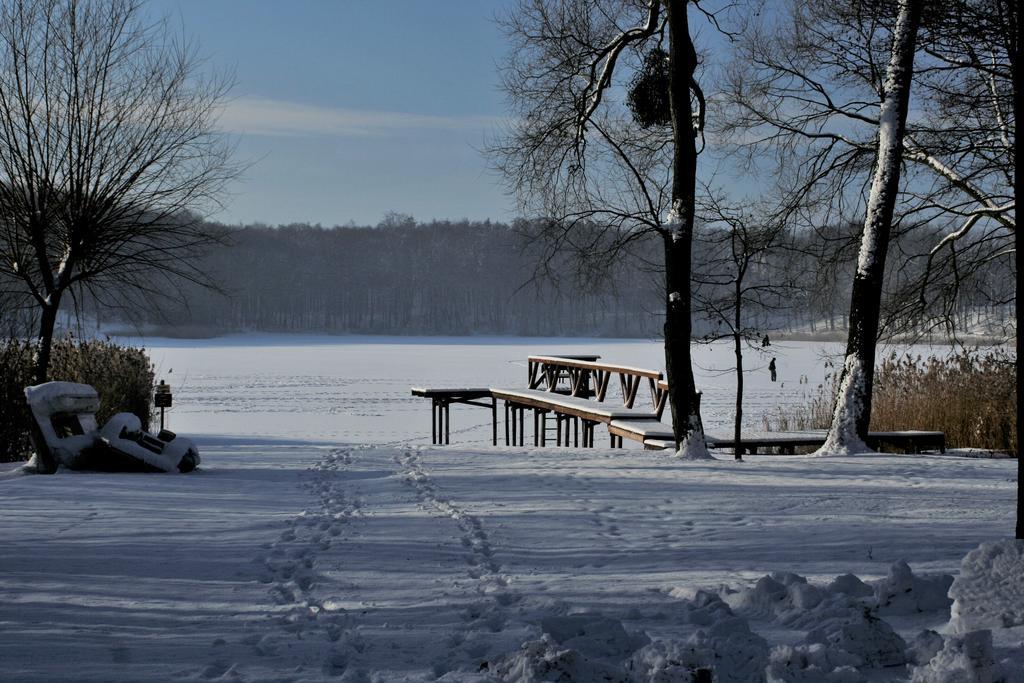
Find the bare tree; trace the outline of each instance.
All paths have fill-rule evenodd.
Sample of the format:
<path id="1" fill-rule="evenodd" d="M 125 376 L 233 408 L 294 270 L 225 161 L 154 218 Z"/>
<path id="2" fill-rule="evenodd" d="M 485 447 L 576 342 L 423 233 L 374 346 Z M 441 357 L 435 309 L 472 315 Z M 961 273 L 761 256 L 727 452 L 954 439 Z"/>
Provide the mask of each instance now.
<path id="1" fill-rule="evenodd" d="M 526 212 L 545 218 L 545 237 L 553 244 L 596 255 L 607 264 L 638 240 L 654 237 L 662 243 L 665 286 L 664 342 L 673 427 L 679 453 L 686 457 L 708 457 L 691 362 L 691 257 L 698 143 L 703 141 L 705 99 L 697 80 L 698 58 L 691 38 L 688 12 L 691 8 L 715 21 L 715 17 L 694 0 L 522 0 L 503 23 L 512 43 L 511 57 L 504 71 L 504 85 L 516 117 L 506 138 L 494 147 L 496 162 Z M 631 114 L 622 95 L 628 91 Z"/>
<path id="2" fill-rule="evenodd" d="M 950 227 L 916 257 L 918 277 L 905 285 L 901 306 L 894 311 L 910 326 L 943 326 L 950 335 L 957 332 L 954 311 L 962 308 L 959 295 L 974 275 L 993 261 L 1011 262 L 1015 236 L 1014 156 L 1016 84 L 1015 45 L 1016 3 L 1006 0 L 955 0 L 927 5 L 915 76 L 915 90 L 920 112 L 908 125 L 907 160 L 930 174 L 933 182 L 913 188 L 908 198 L 914 213 L 927 219 L 938 212 Z M 991 304 L 1006 305 L 1010 301 L 998 292 Z"/>
<path id="3" fill-rule="evenodd" d="M 36 380 L 46 381 L 55 321 L 64 300 L 87 292 L 99 301 L 126 291 L 153 295 L 176 288 L 176 278 L 209 283 L 209 277 L 196 269 L 190 259 L 218 237 L 204 226 L 195 212 L 210 208 L 239 169 L 230 162 L 231 145 L 214 126 L 228 83 L 223 77 L 204 76 L 194 48 L 174 35 L 165 23 L 150 23 L 137 0 L 11 0 L 0 5 L 0 281 L 8 294 L 37 312 L 39 345 Z"/>
<path id="4" fill-rule="evenodd" d="M 735 361 L 736 391 L 734 422 L 734 457 L 742 460 L 742 430 L 745 368 L 744 349 L 767 353 L 769 316 L 787 307 L 787 302 L 796 292 L 795 269 L 787 268 L 782 248 L 786 233 L 785 216 L 764 203 L 747 202 L 730 205 L 709 190 L 699 205 L 703 228 L 698 238 L 704 248 L 702 262 L 696 273 L 695 310 L 713 324 L 713 331 L 704 337 L 704 341 L 713 342 L 727 339 L 732 342 Z"/>
<path id="5" fill-rule="evenodd" d="M 936 107 L 924 106 L 910 121 L 896 116 L 902 140 L 893 166 L 886 167 L 879 143 L 887 140 L 878 134 L 893 123 L 892 78 L 899 16 L 914 18 L 912 49 L 903 53 L 909 64 L 922 55 L 916 68 L 898 72 L 931 100 L 956 100 L 956 88 L 944 93 L 941 86 L 951 71 L 932 56 L 947 18 L 937 3 L 900 5 L 901 14 L 893 17 L 890 5 L 852 0 L 839 3 L 798 2 L 788 17 L 751 35 L 732 78 L 733 132 L 747 135 L 751 154 L 772 149 L 787 168 L 791 201 L 806 206 L 809 221 L 821 225 L 840 222 L 856 213 L 866 216 L 864 236 L 875 239 L 871 248 L 863 240 L 859 265 L 882 265 L 870 277 L 858 266 L 851 303 L 851 333 L 848 351 L 873 348 L 882 331 L 877 320 L 881 307 L 873 302 L 882 285 L 891 231 L 903 232 L 943 216 L 976 214 L 989 225 L 1013 225 L 1012 206 L 1004 201 L 1005 187 L 998 184 L 998 154 L 987 154 L 985 145 L 974 146 L 960 136 L 962 125 Z M 856 418 L 842 408 L 847 435 L 857 435 L 850 445 L 860 448 L 870 415 L 870 384 L 853 378 L 860 373 L 843 372 L 852 379 L 841 405 L 856 405 Z M 998 117 L 981 116 L 980 111 L 998 111 L 998 107 L 974 108 L 980 139 L 999 128 Z M 982 260 L 999 253 L 998 234 L 973 242 Z M 893 182 L 881 195 L 891 201 L 899 190 L 899 212 L 889 213 L 875 190 L 886 186 L 885 180 Z M 886 219 L 883 235 L 871 227 L 872 216 Z M 923 13 L 925 24 L 919 46 L 916 38 Z M 897 181 L 901 175 L 900 156 L 911 164 L 902 168 L 902 188 Z M 911 318 L 905 304 L 900 315 Z M 862 353 L 861 364 L 873 359 Z M 845 448 L 831 441 L 829 449 Z M 915 296 L 903 296 L 904 301 L 917 301 Z M 955 141 L 943 148 L 939 140 Z M 864 315 L 872 319 L 863 327 Z"/>

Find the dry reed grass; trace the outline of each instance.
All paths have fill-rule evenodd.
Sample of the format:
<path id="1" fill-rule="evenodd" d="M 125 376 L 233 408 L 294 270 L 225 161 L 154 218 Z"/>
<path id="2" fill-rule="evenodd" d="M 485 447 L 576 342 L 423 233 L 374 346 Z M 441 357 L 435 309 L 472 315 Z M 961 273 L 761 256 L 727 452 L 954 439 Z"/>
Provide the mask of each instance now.
<path id="1" fill-rule="evenodd" d="M 875 375 L 871 430 L 894 431 L 913 429 L 944 431 L 949 448 L 979 448 L 1016 454 L 1016 390 L 1014 358 L 1004 349 L 991 348 L 983 350 L 966 350 L 945 358 L 892 354 L 879 365 Z M 803 407 L 763 417 L 764 428 L 770 431 L 789 431 L 811 429 L 827 429 L 831 420 L 836 380 L 834 376 L 830 384 L 820 386 L 816 395 Z"/>

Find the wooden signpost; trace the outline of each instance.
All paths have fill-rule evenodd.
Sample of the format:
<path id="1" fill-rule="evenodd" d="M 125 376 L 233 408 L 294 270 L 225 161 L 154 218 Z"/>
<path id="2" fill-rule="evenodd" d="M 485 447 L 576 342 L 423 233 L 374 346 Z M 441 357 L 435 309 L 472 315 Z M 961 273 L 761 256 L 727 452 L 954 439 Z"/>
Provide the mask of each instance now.
<path id="1" fill-rule="evenodd" d="M 162 379 L 155 389 L 154 402 L 155 407 L 160 408 L 160 428 L 163 432 L 165 421 L 165 409 L 172 406 L 172 395 L 170 386 L 163 380 Z"/>

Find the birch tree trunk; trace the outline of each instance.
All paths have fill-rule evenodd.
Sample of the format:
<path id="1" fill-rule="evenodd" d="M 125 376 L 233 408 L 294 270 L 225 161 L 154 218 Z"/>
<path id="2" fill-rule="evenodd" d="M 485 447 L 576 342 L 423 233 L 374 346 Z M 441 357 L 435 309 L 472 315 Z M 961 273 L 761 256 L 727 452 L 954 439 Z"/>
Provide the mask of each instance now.
<path id="1" fill-rule="evenodd" d="M 694 221 L 697 152 L 695 144 L 694 114 L 691 108 L 690 89 L 695 80 L 697 57 L 689 31 L 686 0 L 666 0 L 670 47 L 670 82 L 669 95 L 674 143 L 672 166 L 672 210 L 664 239 L 666 279 L 666 320 L 664 328 L 666 365 L 673 428 L 678 456 L 691 459 L 710 458 L 705 442 L 692 366 L 690 347 L 692 332 L 691 257 Z"/>
<path id="2" fill-rule="evenodd" d="M 890 60 L 888 64 L 879 116 L 878 151 L 862 234 L 858 261 L 852 288 L 847 349 L 832 421 L 827 438 L 818 455 L 842 454 L 867 451 L 865 443 L 870 422 L 876 345 L 878 334 L 883 278 L 894 210 L 899 185 L 905 127 L 911 88 L 917 31 L 920 19 L 922 0 L 900 0 Z"/>

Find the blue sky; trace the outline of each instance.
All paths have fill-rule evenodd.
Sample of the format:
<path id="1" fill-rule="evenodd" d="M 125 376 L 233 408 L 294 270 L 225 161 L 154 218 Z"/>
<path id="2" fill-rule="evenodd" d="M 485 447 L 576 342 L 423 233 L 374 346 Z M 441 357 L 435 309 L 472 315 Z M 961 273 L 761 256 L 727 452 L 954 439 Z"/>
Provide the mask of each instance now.
<path id="1" fill-rule="evenodd" d="M 479 150 L 500 125 L 505 109 L 497 71 L 506 43 L 493 18 L 511 3 L 503 0 L 151 0 L 151 11 L 168 16 L 196 41 L 211 67 L 233 69 L 236 82 L 221 124 L 238 137 L 238 157 L 252 164 L 234 188 L 227 210 L 214 218 L 231 223 L 261 221 L 267 223 L 376 224 L 388 210 L 411 214 L 419 220 L 464 218 L 505 220 L 512 217 L 512 204 Z"/>

